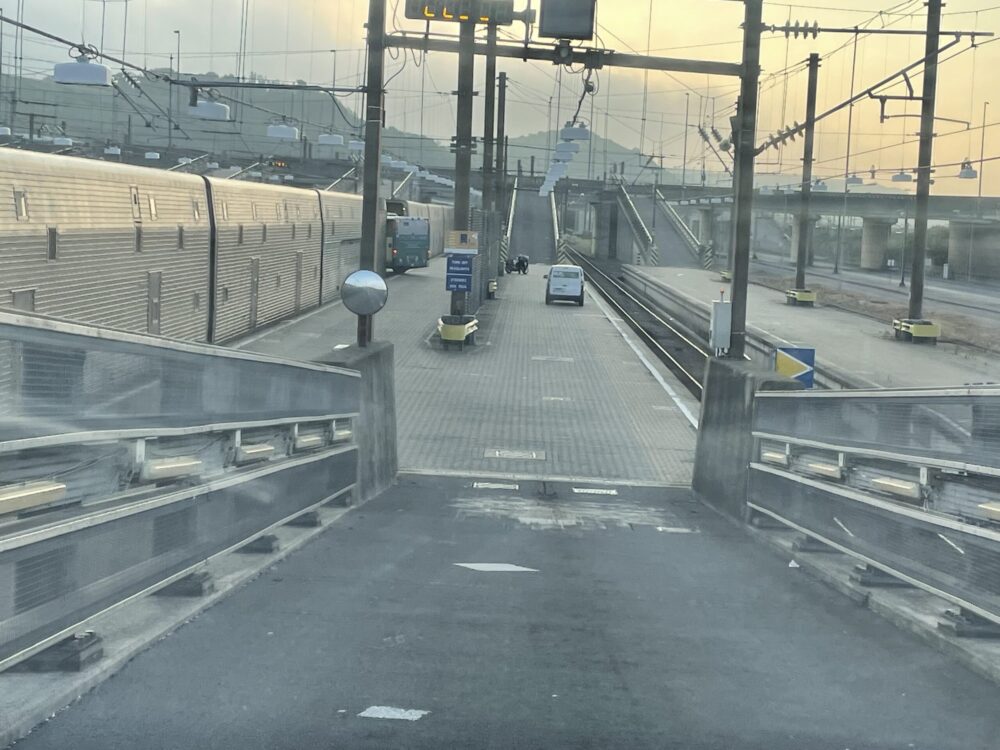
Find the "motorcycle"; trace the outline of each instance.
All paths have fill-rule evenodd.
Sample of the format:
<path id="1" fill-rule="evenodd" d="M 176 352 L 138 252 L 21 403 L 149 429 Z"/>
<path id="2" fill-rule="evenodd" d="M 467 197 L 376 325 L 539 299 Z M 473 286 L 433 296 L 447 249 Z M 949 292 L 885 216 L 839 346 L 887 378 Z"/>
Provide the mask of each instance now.
<path id="1" fill-rule="evenodd" d="M 516 265 L 516 259 L 508 257 L 505 262 L 505 271 L 508 275 L 513 274 L 517 270 Z"/>

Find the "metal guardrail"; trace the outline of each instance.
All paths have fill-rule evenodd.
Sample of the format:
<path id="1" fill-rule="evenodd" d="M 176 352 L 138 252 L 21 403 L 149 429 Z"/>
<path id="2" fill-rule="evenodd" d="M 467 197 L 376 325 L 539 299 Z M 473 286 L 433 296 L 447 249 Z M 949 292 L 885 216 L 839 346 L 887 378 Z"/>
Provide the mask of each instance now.
<path id="1" fill-rule="evenodd" d="M 976 615 L 1000 624 L 1000 387 L 934 389 L 757 393 L 753 429 L 757 449 L 751 465 L 749 505 L 890 575 L 949 600 Z"/>
<path id="2" fill-rule="evenodd" d="M 658 251 L 653 237 L 635 206 L 628 192 L 623 179 L 619 177 L 617 182 L 618 192 L 618 201 L 624 212 L 635 237 L 639 242 L 641 259 L 645 265 L 659 265 Z"/>
<path id="3" fill-rule="evenodd" d="M 502 275 L 506 260 L 509 256 L 509 250 L 513 229 L 515 212 L 519 183 L 519 178 L 515 177 L 511 194 L 510 207 L 503 233 L 500 238 L 499 257 L 499 264 L 498 273 Z"/>
<path id="4" fill-rule="evenodd" d="M 212 557 L 248 541 L 279 524 L 354 488 L 357 462 L 353 423 L 359 411 L 360 379 L 356 372 L 324 366 L 290 362 L 237 351 L 83 326 L 45 318 L 0 312 L 0 670 L 79 630 L 92 617 L 124 601 L 163 586 L 195 570 Z"/>
<path id="5" fill-rule="evenodd" d="M 653 192 L 657 203 L 662 209 L 667 218 L 681 237 L 692 256 L 704 265 L 707 248 L 701 243 L 675 209 L 662 195 L 658 188 Z"/>

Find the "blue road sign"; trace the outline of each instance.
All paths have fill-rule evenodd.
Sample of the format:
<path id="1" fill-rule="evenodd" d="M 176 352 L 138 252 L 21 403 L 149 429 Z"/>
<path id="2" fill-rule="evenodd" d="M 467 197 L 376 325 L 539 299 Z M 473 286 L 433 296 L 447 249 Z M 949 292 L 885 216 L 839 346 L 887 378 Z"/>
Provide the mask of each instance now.
<path id="1" fill-rule="evenodd" d="M 806 388 L 814 388 L 815 362 L 815 349 L 802 347 L 780 347 L 775 350 L 774 361 L 775 370 L 779 373 L 803 383 Z"/>
<path id="2" fill-rule="evenodd" d="M 448 255 L 447 260 L 447 274 L 452 275 L 472 275 L 472 258 L 468 256 Z"/>
<path id="3" fill-rule="evenodd" d="M 446 290 L 452 292 L 472 292 L 472 278 L 471 274 L 452 274 L 448 273 L 446 277 Z"/>

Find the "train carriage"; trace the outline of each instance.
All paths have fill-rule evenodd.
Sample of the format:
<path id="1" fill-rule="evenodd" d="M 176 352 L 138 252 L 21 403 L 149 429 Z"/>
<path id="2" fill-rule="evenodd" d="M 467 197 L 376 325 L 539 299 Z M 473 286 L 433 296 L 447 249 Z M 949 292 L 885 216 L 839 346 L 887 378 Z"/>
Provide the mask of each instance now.
<path id="1" fill-rule="evenodd" d="M 325 303 L 339 297 L 343 281 L 349 273 L 359 268 L 360 264 L 362 197 L 357 195 L 330 191 L 318 191 L 323 223 L 322 284 L 321 300 Z"/>
<path id="2" fill-rule="evenodd" d="M 0 191 L 6 195 L 0 202 L 0 306 L 111 327 L 204 342 L 208 331 L 209 297 L 210 221 L 203 179 L 194 176 L 92 160 L 6 149 L 0 163 Z"/>
<path id="3" fill-rule="evenodd" d="M 216 228 L 214 278 L 214 308 L 213 341 L 224 342 L 319 304 L 322 237 L 319 202 L 314 191 L 221 179 L 207 178 Z"/>

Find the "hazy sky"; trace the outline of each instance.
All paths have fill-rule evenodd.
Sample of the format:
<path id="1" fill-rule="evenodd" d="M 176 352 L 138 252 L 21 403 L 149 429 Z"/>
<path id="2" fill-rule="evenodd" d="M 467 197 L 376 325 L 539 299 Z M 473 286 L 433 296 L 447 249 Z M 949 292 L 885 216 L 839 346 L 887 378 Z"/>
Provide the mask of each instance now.
<path id="1" fill-rule="evenodd" d="M 253 69 L 272 78 L 329 82 L 336 54 L 338 84 L 356 85 L 361 71 L 368 0 L 250 0 L 249 58 Z M 597 78 L 600 89 L 594 101 L 594 128 L 627 146 L 638 147 L 644 130 L 643 152 L 664 155 L 664 166 L 680 166 L 685 130 L 685 103 L 690 103 L 690 124 L 710 120 L 714 109 L 717 128 L 726 133 L 738 85 L 734 79 L 649 73 L 645 126 L 642 121 L 644 80 L 641 71 L 603 71 Z M 662 55 L 739 61 L 743 3 L 726 0 L 654 0 L 650 19 L 650 0 L 598 0 L 598 33 L 604 46 Z M 182 69 L 189 72 L 235 70 L 243 0 L 129 0 L 126 56 L 136 63 L 165 68 L 175 44 L 174 28 L 182 31 Z M 805 86 L 804 59 L 814 50 L 825 58 L 820 74 L 820 111 L 841 101 L 850 93 L 854 34 L 822 34 L 817 40 L 788 39 L 782 34 L 764 35 L 760 137 L 804 116 Z M 989 43 L 973 54 L 967 38 L 948 51 L 940 73 L 938 115 L 974 124 L 939 122 L 934 163 L 943 164 L 979 155 L 983 102 L 991 96 L 992 73 L 1000 62 L 1000 44 Z M 450 55 L 430 54 L 426 69 L 400 54 L 388 63 L 388 123 L 411 130 L 424 133 L 447 140 L 454 128 L 455 60 Z M 549 119 L 549 97 L 560 104 L 561 120 L 570 118 L 583 86 L 580 73 L 563 70 L 561 96 L 555 66 L 508 60 L 499 65 L 511 75 L 508 121 L 512 136 L 544 130 Z M 822 26 L 921 29 L 925 24 L 923 0 L 874 2 L 870 0 L 816 0 L 799 4 L 765 2 L 765 23 L 818 20 Z M 126 2 L 112 0 L 23 0 L 25 21 L 59 34 L 99 44 L 104 13 L 104 45 L 110 52 L 121 53 Z M 915 136 L 919 121 L 901 117 L 880 124 L 878 103 L 867 100 L 853 109 L 852 170 L 911 168 L 916 160 Z M 924 54 L 921 36 L 861 36 L 857 44 L 856 89 L 861 90 Z M 843 174 L 849 117 L 846 111 L 819 124 L 816 171 L 821 176 Z M 945 7 L 945 30 L 1000 30 L 1000 0 L 951 0 Z M 39 42 L 25 34 L 25 72 L 46 70 L 52 61 L 65 59 L 59 45 Z M 780 153 L 769 151 L 758 171 L 784 174 L 794 181 L 801 157 L 801 140 Z M 977 182 L 954 179 L 959 167 L 940 168 L 935 191 L 975 194 Z M 704 154 L 697 132 L 688 128 L 688 168 L 697 170 L 704 155 L 711 167 L 715 157 Z M 423 25 L 402 20 L 402 2 L 389 1 L 389 28 L 420 29 Z M 985 192 L 1000 193 L 1000 161 L 986 164 Z M 1000 155 L 1000 127 L 986 128 L 986 157 Z M 891 102 L 888 114 L 917 114 L 919 103 Z M 12 36 L 9 26 L 4 33 L 4 64 L 9 66 Z M 986 120 L 1000 124 L 999 94 Z M 580 114 L 589 120 L 591 103 L 587 100 Z M 455 28 L 440 23 L 435 30 L 447 34 Z M 508 33 L 523 36 L 523 26 L 515 25 Z M 886 93 L 899 94 L 905 90 L 901 83 Z M 913 77 L 919 95 L 921 76 Z"/>

